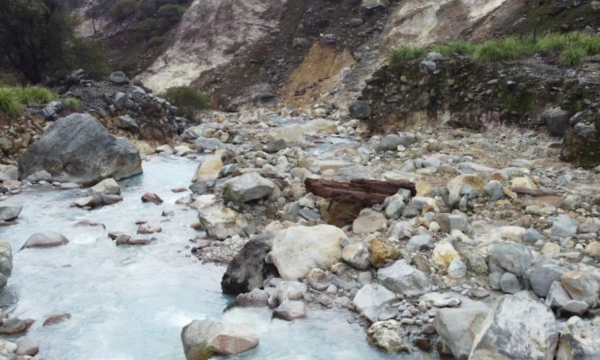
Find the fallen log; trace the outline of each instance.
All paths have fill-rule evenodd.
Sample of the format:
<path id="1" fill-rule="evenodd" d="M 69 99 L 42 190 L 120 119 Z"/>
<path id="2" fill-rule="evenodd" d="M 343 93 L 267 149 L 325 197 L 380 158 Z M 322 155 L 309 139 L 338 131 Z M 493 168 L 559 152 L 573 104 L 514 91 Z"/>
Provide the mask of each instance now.
<path id="1" fill-rule="evenodd" d="M 555 195 L 561 194 L 557 191 L 548 189 L 531 189 L 523 187 L 514 187 L 510 189 L 515 193 L 533 196 Z"/>
<path id="2" fill-rule="evenodd" d="M 410 190 L 412 196 L 416 196 L 416 188 L 415 184 L 407 181 L 384 181 L 360 179 L 343 182 L 319 179 L 311 179 L 309 178 L 305 180 L 306 191 L 326 199 L 336 202 L 357 205 L 363 208 L 383 203 L 387 197 L 394 195 L 401 189 L 405 189 Z"/>

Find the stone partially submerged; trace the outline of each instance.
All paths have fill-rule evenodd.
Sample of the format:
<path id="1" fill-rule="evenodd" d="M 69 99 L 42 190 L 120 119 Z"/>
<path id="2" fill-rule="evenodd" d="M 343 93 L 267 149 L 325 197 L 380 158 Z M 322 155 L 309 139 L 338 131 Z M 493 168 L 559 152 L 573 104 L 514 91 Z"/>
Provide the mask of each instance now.
<path id="1" fill-rule="evenodd" d="M 52 180 L 64 182 L 76 182 L 85 185 L 92 185 L 104 179 L 111 177 L 118 180 L 142 173 L 140 151 L 126 139 L 113 136 L 99 121 L 90 115 L 84 114 L 72 114 L 54 122 L 42 136 L 24 153 L 19 162 L 19 179 L 25 179 L 31 175 L 44 170 L 51 174 Z"/>
<path id="2" fill-rule="evenodd" d="M 262 287 L 268 273 L 276 272 L 273 266 L 265 263 L 265 258 L 272 248 L 273 238 L 272 234 L 267 233 L 247 242 L 239 253 L 233 259 L 228 265 L 225 273 L 222 278 L 221 285 L 223 293 L 235 295 L 252 291 L 253 290 Z"/>
<path id="3" fill-rule="evenodd" d="M 223 355 L 233 355 L 241 353 L 257 347 L 259 343 L 259 334 L 247 324 L 231 324 L 212 318 L 207 318 L 203 320 L 195 320 L 183 328 L 181 336 L 185 355 L 187 360 L 205 360 L 211 357 L 213 353 Z"/>

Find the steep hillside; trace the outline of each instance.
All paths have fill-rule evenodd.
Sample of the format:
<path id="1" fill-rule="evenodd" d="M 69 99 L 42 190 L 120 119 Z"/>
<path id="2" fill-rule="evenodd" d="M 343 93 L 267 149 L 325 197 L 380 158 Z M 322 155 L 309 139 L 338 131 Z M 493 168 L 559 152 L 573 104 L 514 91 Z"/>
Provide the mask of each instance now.
<path id="1" fill-rule="evenodd" d="M 149 46 L 147 41 L 141 41 L 134 30 L 135 16 L 118 22 L 108 16 L 113 1 L 78 0 L 83 20 L 80 31 L 103 39 L 107 45 L 115 66 L 133 75 L 139 74 L 139 78 L 158 92 L 169 86 L 191 84 L 213 95 L 214 104 L 227 109 L 235 109 L 241 104 L 269 102 L 274 99 L 297 106 L 309 106 L 325 99 L 343 108 L 365 88 L 364 80 L 384 64 L 389 51 L 401 45 L 410 44 L 423 45 L 457 39 L 478 41 L 507 34 L 529 35 L 533 32 L 583 30 L 592 31 L 598 28 L 599 1 L 576 1 L 554 0 L 541 1 L 417 0 L 391 1 L 363 0 L 320 1 L 312 0 L 293 0 L 281 1 L 249 0 L 234 2 L 224 2 L 213 0 L 193 0 L 175 27 L 161 35 L 164 40 L 159 46 Z"/>

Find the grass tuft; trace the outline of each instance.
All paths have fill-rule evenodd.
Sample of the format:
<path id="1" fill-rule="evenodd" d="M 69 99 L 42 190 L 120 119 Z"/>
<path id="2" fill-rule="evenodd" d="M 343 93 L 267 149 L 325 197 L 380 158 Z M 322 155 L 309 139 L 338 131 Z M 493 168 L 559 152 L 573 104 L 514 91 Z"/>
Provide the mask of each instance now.
<path id="1" fill-rule="evenodd" d="M 3 114 L 9 117 L 16 117 L 19 113 L 20 109 L 20 105 L 18 97 L 16 91 L 12 88 L 0 87 L 0 114 Z"/>
<path id="2" fill-rule="evenodd" d="M 398 65 L 403 62 L 423 58 L 426 56 L 427 52 L 424 48 L 416 46 L 409 45 L 403 46 L 395 50 L 390 53 L 388 59 L 391 66 Z"/>
<path id="3" fill-rule="evenodd" d="M 587 55 L 591 56 L 600 54 L 600 37 L 592 35 L 585 35 L 581 36 L 578 42 L 578 46 L 585 51 Z"/>
<path id="4" fill-rule="evenodd" d="M 575 66 L 581 64 L 586 55 L 586 51 L 581 48 L 577 47 L 573 47 L 568 49 L 567 49 L 561 53 L 560 57 L 560 61 L 561 65 L 568 66 Z"/>
<path id="5" fill-rule="evenodd" d="M 539 51 L 548 53 L 556 51 L 561 51 L 568 47 L 568 40 L 566 37 L 559 34 L 553 33 L 554 34 L 549 34 L 540 38 L 534 48 Z"/>
<path id="6" fill-rule="evenodd" d="M 72 111 L 81 111 L 83 107 L 82 103 L 76 98 L 70 97 L 62 100 L 61 101 L 64 107 L 65 108 Z"/>
<path id="7" fill-rule="evenodd" d="M 29 104 L 42 105 L 47 103 L 58 99 L 58 95 L 51 90 L 47 88 L 39 86 L 29 86 L 19 90 L 17 95 L 20 102 L 24 104 Z"/>

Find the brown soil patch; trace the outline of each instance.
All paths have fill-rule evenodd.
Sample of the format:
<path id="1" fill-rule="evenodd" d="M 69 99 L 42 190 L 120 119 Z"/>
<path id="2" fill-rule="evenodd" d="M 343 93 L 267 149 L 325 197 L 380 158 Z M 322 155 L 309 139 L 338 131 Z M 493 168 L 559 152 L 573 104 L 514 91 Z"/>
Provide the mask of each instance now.
<path id="1" fill-rule="evenodd" d="M 355 62 L 353 57 L 348 50 L 337 52 L 332 48 L 325 44 L 318 43 L 313 45 L 306 56 L 303 61 L 290 76 L 281 90 L 281 96 L 284 103 L 299 107 L 313 104 L 318 101 L 321 95 L 330 93 L 339 83 L 341 72 L 344 68 L 352 66 Z"/>

